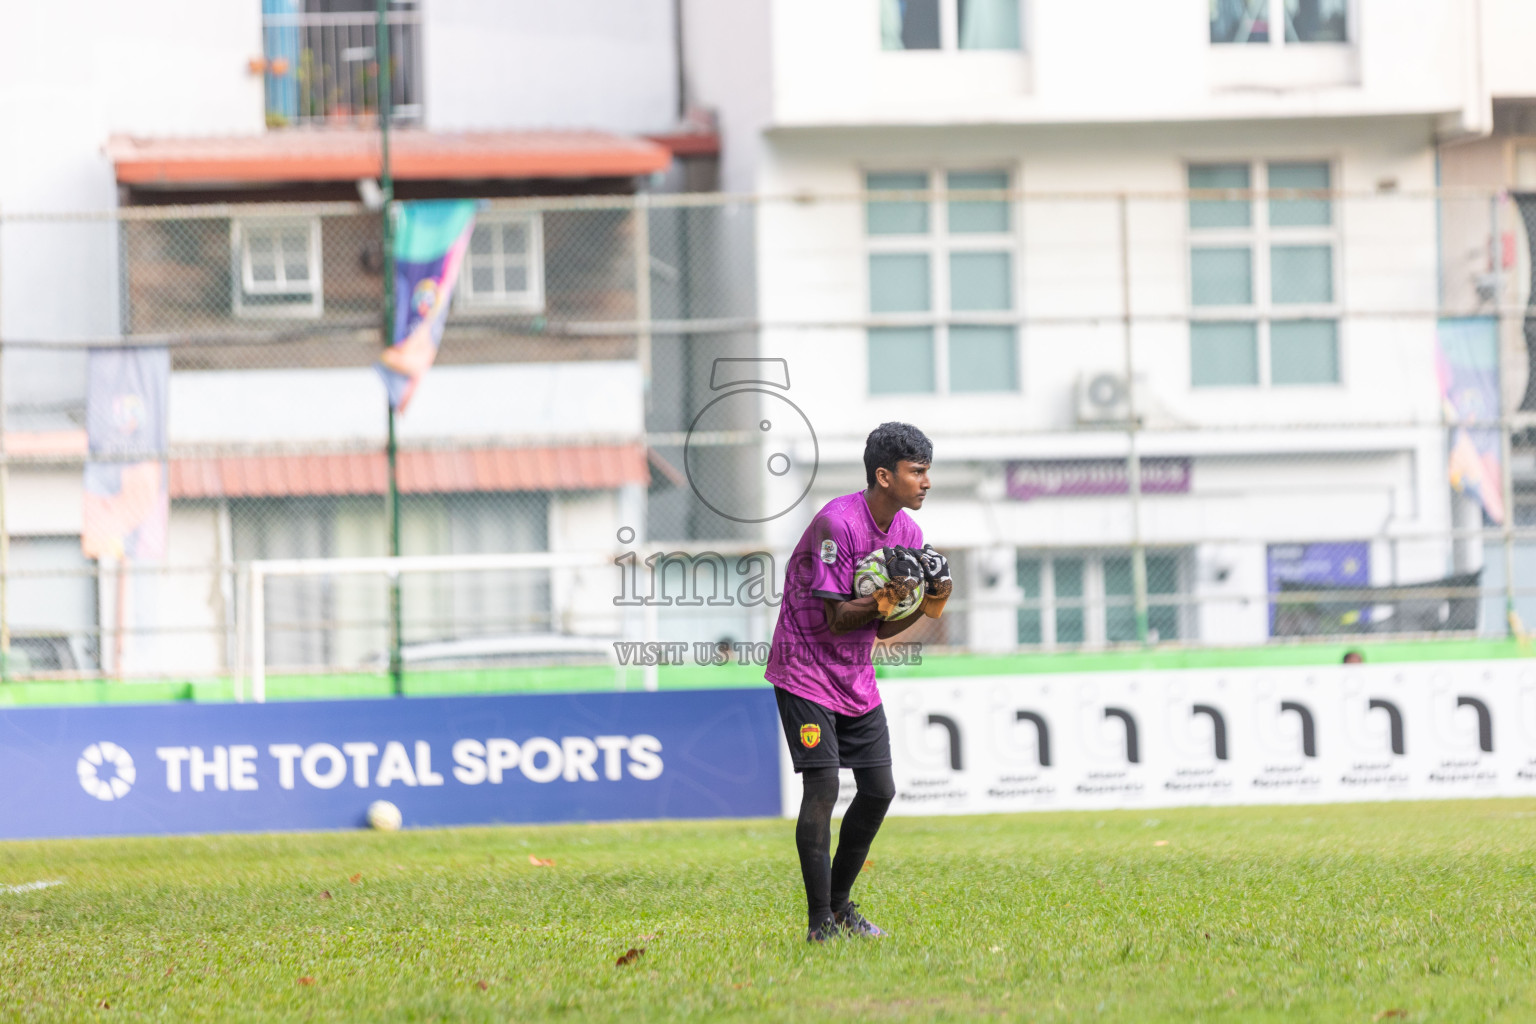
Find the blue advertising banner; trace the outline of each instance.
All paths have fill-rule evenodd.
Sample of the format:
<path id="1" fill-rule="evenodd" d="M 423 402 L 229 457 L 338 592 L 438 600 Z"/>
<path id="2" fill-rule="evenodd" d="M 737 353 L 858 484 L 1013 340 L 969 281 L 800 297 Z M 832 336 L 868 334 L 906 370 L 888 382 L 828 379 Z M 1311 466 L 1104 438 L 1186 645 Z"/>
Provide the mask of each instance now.
<path id="1" fill-rule="evenodd" d="M 1270 544 L 1267 549 L 1267 592 L 1273 596 L 1280 592 L 1282 582 L 1339 586 L 1356 586 L 1365 588 L 1370 586 L 1370 543 L 1365 541 Z M 1281 628 L 1282 607 L 1270 600 L 1270 631 L 1272 636 L 1294 635 L 1295 631 Z M 1368 609 L 1356 608 L 1344 614 L 1355 616 L 1351 622 L 1333 624 L 1352 627 L 1363 621 L 1362 616 L 1368 616 Z"/>
<path id="2" fill-rule="evenodd" d="M 384 798 L 400 807 L 406 826 L 777 815 L 781 807 L 778 746 L 783 742 L 770 690 L 393 699 L 244 705 L 105 706 L 0 710 L 0 838 L 352 828 L 363 825 L 368 804 Z"/>

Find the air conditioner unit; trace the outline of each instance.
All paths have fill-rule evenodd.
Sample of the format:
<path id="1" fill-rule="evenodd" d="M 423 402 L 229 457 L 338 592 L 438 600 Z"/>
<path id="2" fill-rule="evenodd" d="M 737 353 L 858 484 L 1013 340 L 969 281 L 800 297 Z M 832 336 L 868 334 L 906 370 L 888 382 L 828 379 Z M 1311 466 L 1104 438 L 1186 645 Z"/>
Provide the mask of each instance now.
<path id="1" fill-rule="evenodd" d="M 1077 379 L 1075 401 L 1077 424 L 1081 426 L 1124 426 L 1130 422 L 1130 394 L 1126 376 L 1123 372 L 1105 371 L 1082 373 Z M 1142 418 L 1145 403 L 1148 398 L 1144 378 L 1139 374 L 1135 377 L 1138 405 L 1138 419 Z"/>

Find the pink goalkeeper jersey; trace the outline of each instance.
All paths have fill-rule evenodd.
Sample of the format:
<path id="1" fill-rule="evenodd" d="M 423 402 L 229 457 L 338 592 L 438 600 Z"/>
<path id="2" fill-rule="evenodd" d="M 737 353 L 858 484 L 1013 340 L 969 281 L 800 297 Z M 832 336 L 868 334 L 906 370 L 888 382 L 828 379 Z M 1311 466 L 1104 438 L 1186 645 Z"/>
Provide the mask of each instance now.
<path id="1" fill-rule="evenodd" d="M 891 545 L 921 548 L 922 532 L 906 510 L 898 510 L 887 532 L 880 532 L 861 491 L 831 500 L 816 514 L 793 552 L 787 569 L 781 604 L 765 676 L 775 686 L 845 715 L 856 716 L 869 712 L 881 703 L 870 655 L 880 619 L 838 636 L 827 629 L 824 599 L 852 600 L 854 565 L 867 553 Z"/>

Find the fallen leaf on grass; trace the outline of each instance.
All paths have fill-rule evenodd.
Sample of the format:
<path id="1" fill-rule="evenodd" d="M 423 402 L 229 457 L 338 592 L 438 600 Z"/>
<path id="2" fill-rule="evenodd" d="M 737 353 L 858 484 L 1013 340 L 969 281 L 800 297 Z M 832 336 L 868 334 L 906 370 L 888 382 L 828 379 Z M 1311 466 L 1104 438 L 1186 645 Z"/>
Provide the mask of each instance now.
<path id="1" fill-rule="evenodd" d="M 353 884 L 359 884 L 362 878 L 361 871 L 350 876 L 349 882 Z"/>
<path id="2" fill-rule="evenodd" d="M 746 987 L 752 987 L 754 983 L 750 980 L 743 982 L 733 983 L 732 987 L 735 989 L 742 989 Z"/>
<path id="3" fill-rule="evenodd" d="M 111 1005 L 107 1000 L 103 999 L 97 1003 L 97 1009 L 111 1009 Z"/>
<path id="4" fill-rule="evenodd" d="M 164 972 L 165 976 L 171 976 L 175 970 L 174 966 L 168 966 Z"/>
<path id="5" fill-rule="evenodd" d="M 298 984 L 306 986 L 310 986 L 315 983 L 315 979 L 311 976 L 303 976 L 298 979 Z"/>
<path id="6" fill-rule="evenodd" d="M 645 952 L 644 948 L 636 948 L 632 947 L 623 954 L 617 958 L 615 963 L 616 967 L 620 967 L 634 964 Z"/>
<path id="7" fill-rule="evenodd" d="M 528 858 L 531 865 L 538 867 L 554 867 L 556 862 L 552 859 L 547 859 L 541 858 L 531 853 Z"/>
<path id="8" fill-rule="evenodd" d="M 479 980 L 475 983 L 479 989 L 483 991 L 488 989 L 488 982 L 484 980 Z"/>
<path id="9" fill-rule="evenodd" d="M 327 890 L 323 890 L 318 897 L 321 899 L 328 900 L 332 898 L 331 893 Z"/>
<path id="10" fill-rule="evenodd" d="M 869 869 L 873 867 L 875 863 L 872 859 L 867 859 L 864 863 L 863 867 L 866 869 Z"/>
<path id="11" fill-rule="evenodd" d="M 1169 845 L 1169 840 L 1157 840 L 1152 844 L 1156 847 L 1160 847 Z"/>
<path id="12" fill-rule="evenodd" d="M 1405 1019 L 1408 1015 L 1408 1011 L 1403 1008 L 1390 1008 L 1379 1012 L 1373 1016 L 1372 1021 L 1378 1021 L 1395 1018 L 1400 1019 Z"/>

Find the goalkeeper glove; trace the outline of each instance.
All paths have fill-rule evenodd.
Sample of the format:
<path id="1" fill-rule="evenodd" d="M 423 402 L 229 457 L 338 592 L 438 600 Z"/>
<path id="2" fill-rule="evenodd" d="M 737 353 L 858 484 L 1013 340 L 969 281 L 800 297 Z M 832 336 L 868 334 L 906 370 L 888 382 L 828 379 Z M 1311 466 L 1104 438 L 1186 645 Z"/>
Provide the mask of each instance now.
<path id="1" fill-rule="evenodd" d="M 926 592 L 923 603 L 923 614 L 933 618 L 939 618 L 946 602 L 954 589 L 947 559 L 928 543 L 917 554 L 923 573 Z"/>
<path id="2" fill-rule="evenodd" d="M 922 565 L 916 553 L 910 549 L 894 546 L 883 549 L 883 555 L 888 582 L 874 593 L 879 613 L 883 618 L 901 602 L 905 600 L 922 584 L 924 577 Z"/>

